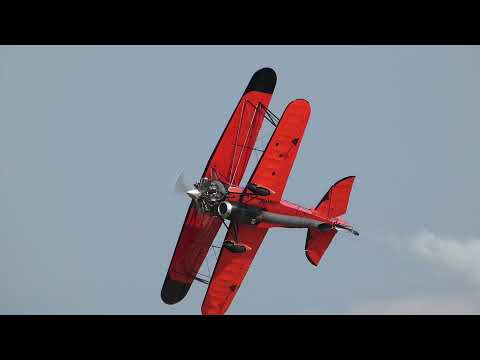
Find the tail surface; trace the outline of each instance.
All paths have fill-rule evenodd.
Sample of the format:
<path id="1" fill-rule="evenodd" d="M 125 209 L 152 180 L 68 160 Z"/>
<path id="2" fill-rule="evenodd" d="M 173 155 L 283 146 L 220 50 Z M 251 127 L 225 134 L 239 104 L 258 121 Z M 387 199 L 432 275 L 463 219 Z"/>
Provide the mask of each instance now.
<path id="1" fill-rule="evenodd" d="M 355 178 L 355 176 L 348 176 L 336 182 L 323 197 L 316 207 L 312 210 L 320 216 L 330 219 L 338 218 L 346 213 L 347 211 L 350 195 Z M 308 229 L 305 247 L 306 256 L 312 265 L 317 266 L 337 232 L 336 227 L 328 228 L 322 230 Z M 358 235 L 356 231 L 353 234 Z"/>
<path id="2" fill-rule="evenodd" d="M 321 259 L 334 237 L 338 230 L 332 228 L 326 231 L 321 231 L 313 229 L 308 229 L 306 242 L 305 247 L 305 253 L 307 258 L 313 266 L 317 266 Z"/>
<path id="3" fill-rule="evenodd" d="M 320 216 L 330 218 L 335 218 L 340 216 L 346 213 L 348 206 L 351 190 L 356 176 L 348 176 L 336 182 L 329 190 L 324 196 L 319 203 L 313 210 L 315 212 Z"/>

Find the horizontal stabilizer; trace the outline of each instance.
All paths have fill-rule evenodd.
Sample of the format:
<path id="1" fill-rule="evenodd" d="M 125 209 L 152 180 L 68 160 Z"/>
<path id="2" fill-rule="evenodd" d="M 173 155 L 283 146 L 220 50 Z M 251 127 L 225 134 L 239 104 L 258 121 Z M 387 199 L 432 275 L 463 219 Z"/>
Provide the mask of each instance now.
<path id="1" fill-rule="evenodd" d="M 307 237 L 306 241 L 305 250 L 306 256 L 312 265 L 317 266 L 321 259 L 334 237 L 338 230 L 332 229 L 325 231 L 321 231 L 313 229 L 309 229 L 307 233 Z"/>
<path id="2" fill-rule="evenodd" d="M 355 176 L 350 176 L 342 179 L 338 181 L 332 186 L 319 203 L 314 210 L 318 215 L 323 217 L 330 218 L 335 218 L 342 215 L 346 213 L 348 206 L 350 195 L 354 180 L 355 180 Z"/>

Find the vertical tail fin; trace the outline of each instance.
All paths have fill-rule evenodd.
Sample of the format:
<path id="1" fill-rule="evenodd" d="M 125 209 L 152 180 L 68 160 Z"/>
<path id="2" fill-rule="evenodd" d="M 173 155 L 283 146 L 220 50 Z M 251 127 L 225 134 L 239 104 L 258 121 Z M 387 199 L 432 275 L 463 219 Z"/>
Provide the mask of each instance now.
<path id="1" fill-rule="evenodd" d="M 313 210 L 315 212 L 320 216 L 330 218 L 335 218 L 342 215 L 346 213 L 348 206 L 351 190 L 356 176 L 348 176 L 336 182 L 329 190 L 324 196 L 319 203 Z"/>

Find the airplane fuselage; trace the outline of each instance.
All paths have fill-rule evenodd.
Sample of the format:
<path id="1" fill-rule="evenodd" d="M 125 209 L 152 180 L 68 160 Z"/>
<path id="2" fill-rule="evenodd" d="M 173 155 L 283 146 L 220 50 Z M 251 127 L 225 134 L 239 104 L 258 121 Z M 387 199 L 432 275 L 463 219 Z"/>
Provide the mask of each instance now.
<path id="1" fill-rule="evenodd" d="M 314 211 L 303 207 L 285 200 L 277 201 L 272 201 L 268 200 L 268 196 L 261 196 L 244 192 L 244 189 L 240 187 L 229 187 L 227 197 L 218 206 L 216 210 L 217 215 L 221 216 L 225 219 L 238 221 L 246 224 L 255 225 L 261 228 L 279 227 L 296 228 L 313 228 L 321 230 L 326 230 L 335 226 L 343 228 L 348 228 L 349 224 L 338 218 L 330 218 L 322 217 Z"/>

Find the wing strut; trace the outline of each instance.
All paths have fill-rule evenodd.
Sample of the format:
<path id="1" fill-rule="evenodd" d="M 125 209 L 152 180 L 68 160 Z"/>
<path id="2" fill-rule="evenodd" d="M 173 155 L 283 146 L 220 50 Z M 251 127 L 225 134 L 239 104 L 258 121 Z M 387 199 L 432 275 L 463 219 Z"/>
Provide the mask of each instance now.
<path id="1" fill-rule="evenodd" d="M 264 117 L 265 115 L 265 119 L 271 123 L 274 127 L 277 127 L 280 120 L 269 108 L 261 103 L 259 103 L 258 106 L 258 108 L 260 108 L 264 110 L 265 112 Z M 255 106 L 253 103 L 248 100 L 245 100 L 253 106 Z"/>

